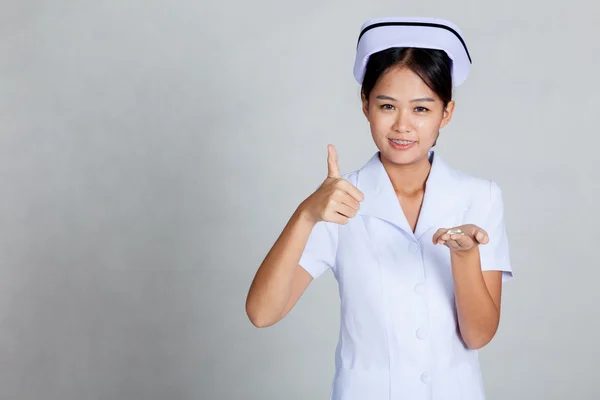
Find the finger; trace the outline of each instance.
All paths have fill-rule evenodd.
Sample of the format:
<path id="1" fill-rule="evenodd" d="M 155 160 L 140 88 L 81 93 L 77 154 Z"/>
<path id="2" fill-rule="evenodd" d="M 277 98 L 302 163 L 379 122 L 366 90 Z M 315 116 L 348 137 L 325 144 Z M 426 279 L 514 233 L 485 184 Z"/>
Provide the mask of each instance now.
<path id="1" fill-rule="evenodd" d="M 348 215 L 344 215 L 337 210 L 341 210 L 346 213 L 352 215 L 352 212 L 349 212 L 345 205 L 340 204 L 334 199 L 330 199 L 330 205 L 326 211 L 324 215 L 324 220 L 331 222 L 334 222 L 338 224 L 347 224 L 349 219 Z"/>
<path id="2" fill-rule="evenodd" d="M 342 225 L 347 225 L 349 220 L 348 217 L 342 215 L 334 211 L 333 211 L 329 217 L 327 219 L 328 221 L 336 223 Z"/>
<path id="3" fill-rule="evenodd" d="M 328 177 L 337 179 L 341 178 L 341 176 L 338 164 L 338 157 L 337 152 L 334 146 L 330 144 L 328 147 Z"/>
<path id="4" fill-rule="evenodd" d="M 489 240 L 487 232 L 483 229 L 473 224 L 469 224 L 464 226 L 464 227 L 474 239 L 475 240 L 479 243 L 484 244 L 488 242 Z"/>
<path id="5" fill-rule="evenodd" d="M 481 244 L 487 244 L 489 241 L 489 237 L 486 231 L 480 228 L 475 236 L 476 240 Z"/>
<path id="6" fill-rule="evenodd" d="M 441 240 L 441 237 L 447 230 L 443 228 L 439 228 L 435 233 L 432 238 L 433 243 L 436 244 Z"/>
<path id="7" fill-rule="evenodd" d="M 349 206 L 345 204 L 341 203 L 337 203 L 335 207 L 335 211 L 344 216 L 348 218 L 352 218 L 356 216 L 356 210 Z"/>
<path id="8" fill-rule="evenodd" d="M 462 240 L 466 237 L 470 237 L 468 235 L 460 234 L 451 234 L 449 235 L 451 240 L 458 241 Z"/>
<path id="9" fill-rule="evenodd" d="M 338 202 L 346 205 L 357 211 L 360 209 L 360 202 L 356 200 L 356 199 L 345 192 L 341 192 L 336 196 Z"/>
<path id="10" fill-rule="evenodd" d="M 472 248 L 475 244 L 476 243 L 474 239 L 469 235 L 452 235 L 455 236 L 462 236 L 460 237 L 452 239 L 458 244 L 459 248 Z"/>
<path id="11" fill-rule="evenodd" d="M 346 180 L 340 180 L 338 183 L 338 187 L 345 191 L 347 193 L 359 202 L 362 202 L 364 199 L 364 194 L 357 188 L 349 182 Z"/>
<path id="12" fill-rule="evenodd" d="M 452 250 L 460 250 L 461 248 L 458 243 L 454 240 L 450 240 L 446 242 L 446 246 L 447 246 Z"/>

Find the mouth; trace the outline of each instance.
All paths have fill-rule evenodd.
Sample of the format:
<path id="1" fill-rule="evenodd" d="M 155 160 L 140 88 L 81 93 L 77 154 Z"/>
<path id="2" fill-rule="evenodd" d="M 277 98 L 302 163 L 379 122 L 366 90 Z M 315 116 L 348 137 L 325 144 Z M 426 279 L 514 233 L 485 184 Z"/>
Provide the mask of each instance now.
<path id="1" fill-rule="evenodd" d="M 396 149 L 401 150 L 405 150 L 412 147 L 415 143 L 418 143 L 415 141 L 406 140 L 392 139 L 390 138 L 389 140 L 392 146 Z"/>

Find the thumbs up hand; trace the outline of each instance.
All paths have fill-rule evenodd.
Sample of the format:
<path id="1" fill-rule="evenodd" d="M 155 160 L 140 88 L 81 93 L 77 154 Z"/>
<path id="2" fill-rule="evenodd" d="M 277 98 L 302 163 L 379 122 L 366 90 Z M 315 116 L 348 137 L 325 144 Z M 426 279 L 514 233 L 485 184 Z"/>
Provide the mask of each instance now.
<path id="1" fill-rule="evenodd" d="M 355 217 L 360 207 L 360 202 L 364 201 L 364 194 L 348 181 L 342 178 L 339 170 L 337 152 L 333 145 L 328 145 L 328 174 L 322 185 L 301 204 L 302 209 L 311 222 L 316 223 L 320 221 L 332 222 L 340 224 L 347 224 L 349 219 Z"/>

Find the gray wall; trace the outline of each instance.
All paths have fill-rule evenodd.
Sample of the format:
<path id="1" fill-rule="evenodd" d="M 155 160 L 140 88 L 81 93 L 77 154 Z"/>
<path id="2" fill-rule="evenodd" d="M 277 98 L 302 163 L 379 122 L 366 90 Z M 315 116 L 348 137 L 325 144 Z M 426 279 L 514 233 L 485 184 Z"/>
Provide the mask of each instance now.
<path id="1" fill-rule="evenodd" d="M 489 399 L 599 399 L 597 363 L 599 352 L 597 237 L 600 171 L 597 165 L 600 13 L 596 3 L 583 0 L 557 3 L 531 0 L 486 2 L 465 0 L 417 2 L 336 0 L 226 2 L 180 1 L 0 1 L 0 353 L 0 400 L 174 399 L 326 399 L 329 393 L 339 318 L 336 283 L 330 272 L 314 282 L 290 315 L 273 328 L 254 329 L 245 316 L 244 301 L 253 274 L 296 206 L 326 177 L 327 143 L 336 144 L 343 173 L 360 168 L 376 150 L 360 110 L 358 88 L 351 73 L 359 26 L 368 18 L 389 14 L 437 16 L 455 21 L 465 33 L 475 63 L 469 80 L 456 92 L 457 108 L 453 122 L 443 130 L 437 149 L 454 168 L 497 181 L 503 190 L 516 279 L 505 287 L 501 327 L 494 341 L 480 352 Z"/>

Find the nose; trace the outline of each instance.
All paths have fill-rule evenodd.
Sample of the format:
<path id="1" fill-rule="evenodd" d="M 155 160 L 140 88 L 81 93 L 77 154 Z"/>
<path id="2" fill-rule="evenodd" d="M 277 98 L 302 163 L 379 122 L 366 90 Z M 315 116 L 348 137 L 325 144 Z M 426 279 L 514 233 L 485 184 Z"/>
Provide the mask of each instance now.
<path id="1" fill-rule="evenodd" d="M 393 124 L 392 129 L 397 132 L 409 132 L 411 129 L 411 121 L 410 117 L 406 111 L 399 111 L 397 114 Z"/>

